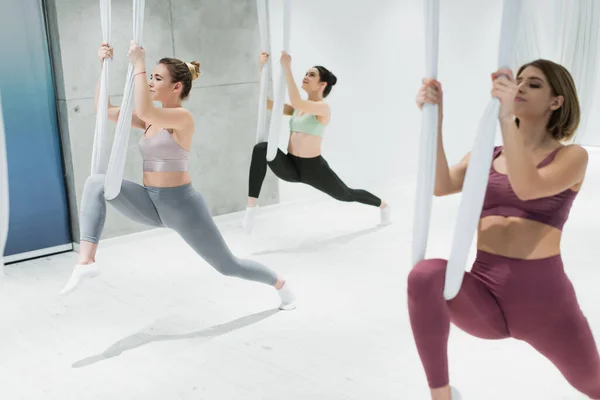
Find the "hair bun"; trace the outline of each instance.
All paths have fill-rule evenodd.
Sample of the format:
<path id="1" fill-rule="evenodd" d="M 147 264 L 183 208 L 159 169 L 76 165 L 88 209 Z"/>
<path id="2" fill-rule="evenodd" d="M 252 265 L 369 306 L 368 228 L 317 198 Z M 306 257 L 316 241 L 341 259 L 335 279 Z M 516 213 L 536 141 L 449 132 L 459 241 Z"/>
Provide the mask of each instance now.
<path id="1" fill-rule="evenodd" d="M 200 75 L 200 63 L 197 61 L 193 61 L 189 63 L 186 63 L 191 74 L 193 80 L 197 79 Z"/>
<path id="2" fill-rule="evenodd" d="M 332 72 L 331 77 L 331 84 L 332 86 L 336 85 L 337 81 L 337 78 Z"/>

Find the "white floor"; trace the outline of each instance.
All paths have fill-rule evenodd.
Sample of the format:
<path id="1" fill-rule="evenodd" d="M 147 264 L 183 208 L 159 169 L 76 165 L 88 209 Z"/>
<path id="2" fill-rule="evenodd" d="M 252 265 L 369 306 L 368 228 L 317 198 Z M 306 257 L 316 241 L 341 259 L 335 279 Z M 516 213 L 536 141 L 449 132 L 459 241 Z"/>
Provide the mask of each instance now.
<path id="1" fill-rule="evenodd" d="M 383 192 L 393 206 L 394 225 L 377 229 L 378 210 L 354 204 L 344 204 L 322 198 L 292 206 L 264 208 L 251 238 L 237 227 L 239 215 L 217 219 L 227 242 L 238 256 L 253 258 L 268 265 L 288 278 L 299 296 L 299 309 L 289 312 L 276 312 L 277 296 L 271 288 L 218 275 L 171 232 L 163 230 L 105 241 L 97 257 L 104 267 L 103 274 L 66 299 L 57 296 L 70 273 L 76 258 L 75 252 L 7 266 L 5 279 L 0 283 L 0 399 L 115 400 L 218 400 L 293 399 L 310 400 L 427 399 L 427 386 L 412 338 L 406 307 L 406 278 L 410 265 L 411 214 L 414 186 L 396 185 Z M 548 362 L 525 345 L 511 340 L 490 342 L 473 338 L 453 328 L 450 340 L 451 381 L 462 391 L 465 400 L 526 399 L 579 399 L 586 398 L 574 391 Z M 598 204 L 591 192 L 579 197 L 564 236 L 564 260 L 595 334 L 600 338 L 600 248 L 597 244 Z M 459 197 L 436 199 L 428 257 L 447 257 Z"/>

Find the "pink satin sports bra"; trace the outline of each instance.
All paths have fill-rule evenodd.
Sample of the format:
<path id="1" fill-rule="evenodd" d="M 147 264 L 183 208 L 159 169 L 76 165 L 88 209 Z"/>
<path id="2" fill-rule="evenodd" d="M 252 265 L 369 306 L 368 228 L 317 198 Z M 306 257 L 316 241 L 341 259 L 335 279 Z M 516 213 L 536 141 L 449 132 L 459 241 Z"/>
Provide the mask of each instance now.
<path id="1" fill-rule="evenodd" d="M 183 172 L 188 171 L 189 159 L 189 152 L 183 149 L 174 139 L 169 131 L 163 129 L 155 135 L 149 138 L 143 135 L 139 143 L 139 149 L 143 159 L 143 170 L 147 172 Z"/>

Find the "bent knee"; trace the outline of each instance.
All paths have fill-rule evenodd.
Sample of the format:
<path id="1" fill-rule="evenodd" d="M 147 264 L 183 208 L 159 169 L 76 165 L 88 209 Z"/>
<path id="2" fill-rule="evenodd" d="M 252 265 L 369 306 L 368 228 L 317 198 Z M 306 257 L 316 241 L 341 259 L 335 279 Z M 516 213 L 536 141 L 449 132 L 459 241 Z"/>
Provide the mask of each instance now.
<path id="1" fill-rule="evenodd" d="M 443 291 L 447 261 L 442 259 L 427 259 L 416 264 L 410 272 L 408 276 L 408 295 L 411 296 L 417 295 L 420 293 L 430 293 L 432 290 L 437 291 Z"/>
<path id="2" fill-rule="evenodd" d="M 86 180 L 84 186 L 84 193 L 86 192 L 92 194 L 100 194 L 104 192 L 104 187 L 106 175 L 102 174 L 95 174 L 89 176 Z"/>
<path id="3" fill-rule="evenodd" d="M 268 143 L 266 142 L 260 142 L 255 145 L 253 149 L 253 154 L 266 154 L 267 150 L 267 147 Z"/>

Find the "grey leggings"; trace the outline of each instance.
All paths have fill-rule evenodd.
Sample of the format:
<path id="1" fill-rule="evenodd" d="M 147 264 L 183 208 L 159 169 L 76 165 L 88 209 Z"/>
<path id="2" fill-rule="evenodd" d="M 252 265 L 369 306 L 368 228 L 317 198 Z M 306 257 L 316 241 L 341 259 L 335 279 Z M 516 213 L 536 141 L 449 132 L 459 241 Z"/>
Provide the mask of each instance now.
<path id="1" fill-rule="evenodd" d="M 272 285 L 277 281 L 277 274 L 260 263 L 249 260 L 239 259 L 232 254 L 216 226 L 202 196 L 194 190 L 191 184 L 168 188 L 145 187 L 124 179 L 122 184 L 120 194 L 109 202 L 122 214 L 134 221 L 149 226 L 170 228 L 176 231 L 198 254 L 221 274 Z M 85 184 L 81 205 L 80 220 L 81 240 L 98 244 L 103 228 L 106 215 L 106 200 L 104 196 L 105 175 L 93 175 L 88 178 Z"/>

